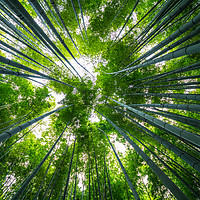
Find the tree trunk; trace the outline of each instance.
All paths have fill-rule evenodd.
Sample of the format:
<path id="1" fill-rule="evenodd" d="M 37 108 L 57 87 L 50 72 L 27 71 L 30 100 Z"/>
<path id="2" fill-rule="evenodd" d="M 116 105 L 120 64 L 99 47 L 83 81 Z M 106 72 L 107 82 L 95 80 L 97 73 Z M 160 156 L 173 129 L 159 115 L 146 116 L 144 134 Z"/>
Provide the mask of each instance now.
<path id="1" fill-rule="evenodd" d="M 169 124 L 153 117 L 140 111 L 136 110 L 136 109 L 119 102 L 111 98 L 108 98 L 115 102 L 131 111 L 137 115 L 143 118 L 144 118 L 147 123 L 151 122 L 151 124 L 155 124 L 153 125 L 161 128 L 165 130 L 171 134 L 181 138 L 198 147 L 200 147 L 200 138 L 199 136 L 185 130 Z"/>
<path id="2" fill-rule="evenodd" d="M 179 99 L 194 100 L 200 101 L 200 94 L 189 94 L 173 93 L 133 93 L 129 94 L 125 94 L 122 96 L 131 95 L 135 95 L 150 96 L 157 96 L 161 98 L 163 97 L 174 98 Z"/>
<path id="3" fill-rule="evenodd" d="M 100 200 L 101 200 L 101 191 L 100 186 L 99 175 L 98 171 L 97 160 L 95 151 L 95 147 L 94 149 L 95 163 L 96 168 L 96 172 L 98 185 L 99 199 Z"/>
<path id="4" fill-rule="evenodd" d="M 139 0 L 136 0 L 135 4 L 129 15 L 126 20 L 124 24 L 119 33 L 115 39 L 115 41 L 116 41 L 125 27 L 130 18 L 137 6 L 139 2 Z"/>
<path id="5" fill-rule="evenodd" d="M 88 154 L 89 162 L 88 160 L 89 166 L 89 200 L 91 200 L 91 196 L 90 185 L 90 158 Z"/>
<path id="6" fill-rule="evenodd" d="M 137 152 L 149 166 L 160 179 L 163 183 L 172 193 L 176 198 L 181 200 L 185 199 L 189 200 L 188 199 L 185 195 L 171 180 L 148 156 L 128 137 L 121 129 L 110 120 L 106 117 L 100 113 L 103 117 L 105 117 L 108 122 L 126 139 L 129 143 Z"/>
<path id="7" fill-rule="evenodd" d="M 198 198 L 199 195 L 200 197 L 200 193 L 198 192 L 189 185 L 191 184 L 187 184 L 189 183 L 183 179 L 185 178 L 183 178 L 173 169 L 165 162 L 151 150 L 142 142 L 138 139 L 128 132 L 126 131 L 128 134 L 134 138 L 145 147 L 148 151 L 162 163 L 165 167 L 179 179 L 189 190 L 191 190 L 194 195 Z"/>
<path id="8" fill-rule="evenodd" d="M 85 32 L 86 38 L 88 40 L 86 28 L 85 24 L 84 19 L 83 13 L 81 5 L 80 0 L 78 0 L 79 7 L 81 12 L 81 15 L 82 19 Z"/>
<path id="9" fill-rule="evenodd" d="M 73 160 L 75 148 L 76 141 L 76 137 L 75 139 L 73 149 L 71 159 L 69 168 L 68 173 L 66 184 L 63 196 L 63 200 L 65 200 L 67 197 L 67 192 L 69 181 L 71 170 Z"/>
<path id="10" fill-rule="evenodd" d="M 171 119 L 178 121 L 183 123 L 194 127 L 200 129 L 200 120 L 191 118 L 181 115 L 165 111 L 164 111 L 157 109 L 156 110 L 160 111 L 158 112 L 152 111 L 141 109 L 141 111 L 142 111 L 155 114 L 163 116 L 168 118 Z"/>
<path id="11" fill-rule="evenodd" d="M 109 187 L 110 196 L 111 200 L 113 200 L 112 193 L 111 185 L 109 175 L 108 169 L 106 164 L 106 160 L 104 158 L 104 160 L 106 171 L 107 178 Z"/>
<path id="12" fill-rule="evenodd" d="M 22 130 L 23 130 L 28 127 L 44 118 L 58 111 L 68 107 L 72 105 L 70 105 L 68 106 L 61 107 L 55 110 L 49 112 L 40 116 L 29 121 L 21 125 L 16 127 L 13 129 L 6 132 L 0 134 L 0 142 L 2 142 L 7 139 L 11 137 L 16 134 Z"/>
<path id="13" fill-rule="evenodd" d="M 139 58 L 132 63 L 131 65 L 136 62 L 137 62 L 142 59 L 146 58 L 154 53 L 171 42 L 190 29 L 196 25 L 200 22 L 200 14 L 196 16 L 191 20 L 185 24 L 181 26 L 181 27 L 168 37 L 164 40 L 158 44 L 150 50 L 144 54 Z M 167 47 L 170 49 L 172 48 Z M 191 34 L 190 32 L 189 36 Z M 160 54 L 159 52 L 160 56 L 162 53 Z M 151 58 L 152 59 L 155 57 Z"/>
<path id="14" fill-rule="evenodd" d="M 23 138 L 36 127 L 39 123 L 38 122 L 35 126 L 28 131 L 22 136 L 20 137 L 14 142 L 5 148 L 0 152 L 0 155 L 5 151 L 21 140 Z"/>
<path id="15" fill-rule="evenodd" d="M 19 199 L 19 198 L 25 189 L 31 181 L 35 176 L 43 164 L 51 153 L 55 147 L 65 131 L 68 125 L 67 124 L 63 131 L 58 138 L 54 144 L 46 155 L 40 163 L 35 169 L 32 173 L 23 184 L 21 187 L 16 193 L 12 199 L 15 200 Z"/>
<path id="16" fill-rule="evenodd" d="M 171 70 L 171 71 L 160 74 L 158 74 L 153 76 L 147 77 L 141 79 L 137 79 L 137 81 L 147 80 L 148 79 L 152 79 L 150 80 L 145 82 L 138 85 L 145 84 L 155 81 L 153 80 L 157 80 L 167 76 L 179 73 L 183 73 L 184 72 L 196 70 L 200 69 L 200 62 L 198 62 L 193 64 L 192 64 L 188 66 L 183 66 L 185 67 L 178 68 L 174 70 Z"/>
<path id="17" fill-rule="evenodd" d="M 98 128 L 100 131 L 104 133 L 110 145 L 113 150 L 114 153 L 116 157 L 123 172 L 128 184 L 129 184 L 129 186 L 132 192 L 135 199 L 138 200 L 140 199 L 138 195 L 136 190 L 133 185 L 124 167 L 114 148 L 109 139 L 104 131 L 99 128 Z"/>
<path id="18" fill-rule="evenodd" d="M 77 179 L 77 167 L 78 157 L 78 153 L 77 155 L 76 168 L 75 182 L 75 183 L 74 193 L 73 200 L 76 200 L 76 193 Z"/>
<path id="19" fill-rule="evenodd" d="M 126 75 L 130 74 L 133 71 L 140 68 L 145 67 L 149 65 L 155 64 L 163 61 L 167 61 L 176 58 L 186 55 L 190 55 L 195 53 L 199 53 L 200 51 L 200 43 L 194 45 L 192 45 L 188 47 L 179 49 L 177 50 L 160 57 L 161 58 L 157 58 L 154 60 L 150 60 L 138 65 L 121 70 L 116 72 L 108 73 L 107 74 L 116 74 L 123 72 L 127 72 Z"/>
<path id="20" fill-rule="evenodd" d="M 80 54 L 80 53 L 72 37 L 71 36 L 71 35 L 64 22 L 60 14 L 58 9 L 54 0 L 50 0 L 51 3 L 54 8 L 54 9 L 56 12 L 56 13 L 60 20 L 64 28 L 67 33 L 67 34 L 72 42 L 78 53 Z"/>
<path id="21" fill-rule="evenodd" d="M 129 106 L 138 107 L 153 107 L 166 108 L 173 109 L 184 110 L 189 111 L 196 112 L 200 111 L 200 105 L 194 104 L 195 105 L 187 104 L 129 104 Z"/>
<path id="22" fill-rule="evenodd" d="M 107 200 L 107 196 L 106 183 L 106 173 L 105 160 L 105 151 L 104 153 L 104 181 L 105 189 L 104 187 L 105 193 L 105 199 Z"/>
<path id="23" fill-rule="evenodd" d="M 145 132 L 143 133 L 149 133 L 151 137 L 152 137 L 167 148 L 173 152 L 179 157 L 183 160 L 188 164 L 199 172 L 200 172 L 200 165 L 199 161 L 189 154 L 183 150 L 180 149 L 174 145 L 163 138 L 154 133 L 145 127 L 128 116 L 123 114 L 124 116 L 130 120 L 140 128 Z"/>
<path id="24" fill-rule="evenodd" d="M 74 69 L 74 68 L 69 62 L 66 58 L 58 48 L 49 38 L 39 26 L 25 9 L 18 0 L 10 0 L 6 3 L 9 3 L 9 6 L 12 11 L 22 20 L 23 20 L 26 25 L 30 27 L 30 28 L 35 34 L 35 35 L 39 37 L 39 38 L 54 54 L 55 55 L 62 61 L 58 55 L 57 56 L 57 52 L 70 66 Z M 74 73 L 65 65 L 72 74 Z M 47 20 L 49 19 L 46 20 L 49 22 L 51 22 Z M 48 23 L 47 23 L 48 25 L 50 24 Z M 51 46 L 48 45 L 50 44 Z M 78 72 L 77 74 L 79 75 Z M 81 78 L 80 75 L 79 77 Z"/>
<path id="25" fill-rule="evenodd" d="M 83 40 L 84 42 L 84 39 L 80 25 L 78 17 L 76 11 L 73 1 L 74 0 L 70 0 L 72 5 L 73 9 L 76 19 L 80 32 Z"/>

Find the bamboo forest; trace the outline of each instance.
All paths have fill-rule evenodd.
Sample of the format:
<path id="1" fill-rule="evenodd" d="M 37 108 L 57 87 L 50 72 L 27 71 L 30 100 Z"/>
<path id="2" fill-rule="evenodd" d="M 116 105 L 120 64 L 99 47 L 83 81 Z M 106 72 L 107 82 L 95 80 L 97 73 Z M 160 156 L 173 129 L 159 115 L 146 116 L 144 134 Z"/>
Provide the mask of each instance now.
<path id="1" fill-rule="evenodd" d="M 183 200 L 187 199 L 196 200 L 200 199 L 200 12 L 200 0 L 0 0 L 0 200 L 135 200 Z"/>

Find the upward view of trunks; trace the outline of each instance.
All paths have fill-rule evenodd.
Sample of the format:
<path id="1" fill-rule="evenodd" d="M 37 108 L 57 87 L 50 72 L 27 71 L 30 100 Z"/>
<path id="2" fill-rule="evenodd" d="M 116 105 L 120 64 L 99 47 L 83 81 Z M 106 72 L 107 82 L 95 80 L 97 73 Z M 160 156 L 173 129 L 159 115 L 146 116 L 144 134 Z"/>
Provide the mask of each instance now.
<path id="1" fill-rule="evenodd" d="M 0 199 L 17 200 L 123 200 L 138 199 L 145 200 L 162 199 L 195 200 L 200 198 L 200 13 L 200 2 L 195 0 L 44 0 L 0 0 L 0 7 L 0 193 Z"/>

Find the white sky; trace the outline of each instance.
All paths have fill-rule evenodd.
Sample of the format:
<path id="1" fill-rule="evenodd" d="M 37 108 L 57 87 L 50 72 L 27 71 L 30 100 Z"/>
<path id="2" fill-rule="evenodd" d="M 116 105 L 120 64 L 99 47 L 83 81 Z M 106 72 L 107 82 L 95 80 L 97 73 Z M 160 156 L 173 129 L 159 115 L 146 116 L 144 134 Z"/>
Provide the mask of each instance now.
<path id="1" fill-rule="evenodd" d="M 85 36 L 85 33 L 84 26 L 85 23 L 85 25 L 86 31 L 89 26 L 91 24 L 89 23 L 90 17 L 91 16 L 83 15 L 84 21 L 84 23 L 83 25 L 83 21 L 80 13 L 79 15 L 79 19 L 81 19 L 81 21 L 80 26 L 84 36 Z M 77 34 L 81 34 L 80 31 L 79 27 L 77 27 L 76 32 Z"/>
<path id="2" fill-rule="evenodd" d="M 97 122 L 101 121 L 100 120 L 95 112 L 92 110 L 91 115 L 89 119 L 92 123 Z"/>
<path id="3" fill-rule="evenodd" d="M 72 59 L 69 61 L 72 65 L 77 71 L 80 75 L 82 77 L 84 77 L 86 75 L 91 79 L 93 83 L 95 83 L 97 74 L 98 73 L 94 72 L 94 67 L 96 67 L 98 63 L 98 62 L 99 61 L 94 58 L 90 58 L 85 56 L 81 56 L 81 57 L 77 59 L 78 62 L 90 72 L 89 74 L 86 70 L 85 70 L 79 65 L 77 63 L 74 59 Z"/>
<path id="4" fill-rule="evenodd" d="M 114 146 L 116 151 L 122 153 L 124 156 L 125 154 L 126 149 L 127 149 L 125 145 L 118 141 L 117 140 L 117 136 L 114 132 L 110 137 L 111 144 L 112 143 Z"/>
<path id="5" fill-rule="evenodd" d="M 39 122 L 43 123 L 41 124 L 40 124 L 33 129 L 32 132 L 36 137 L 36 138 L 40 139 L 42 137 L 42 133 L 48 128 L 50 123 L 51 123 L 50 116 L 48 116 Z"/>

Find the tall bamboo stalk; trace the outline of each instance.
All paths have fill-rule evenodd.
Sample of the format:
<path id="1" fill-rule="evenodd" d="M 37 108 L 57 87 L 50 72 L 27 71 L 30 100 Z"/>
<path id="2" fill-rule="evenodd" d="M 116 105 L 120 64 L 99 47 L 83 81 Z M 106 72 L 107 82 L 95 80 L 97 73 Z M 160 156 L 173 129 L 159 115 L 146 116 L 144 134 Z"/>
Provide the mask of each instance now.
<path id="1" fill-rule="evenodd" d="M 64 133 L 68 125 L 67 124 L 63 131 L 53 145 L 49 151 L 40 163 L 35 169 L 32 173 L 27 179 L 16 193 L 12 198 L 12 200 L 16 200 L 20 198 L 21 195 L 31 181 L 35 176 L 41 167 L 49 156 L 57 144 Z"/>
<path id="2" fill-rule="evenodd" d="M 72 105 L 70 105 L 68 106 L 61 107 L 59 108 L 54 110 L 42 115 L 27 122 L 19 126 L 18 126 L 15 128 L 6 132 L 0 134 L 0 142 L 2 142 L 7 139 L 11 137 L 16 134 L 22 130 L 23 130 L 28 127 L 42 119 L 54 113 L 70 106 Z"/>
<path id="3" fill-rule="evenodd" d="M 112 148 L 115 155 L 117 159 L 122 170 L 127 181 L 132 192 L 135 199 L 138 200 L 140 199 L 135 188 L 132 183 L 122 163 L 113 146 L 106 134 L 102 129 L 98 128 L 106 137 L 111 147 Z"/>

